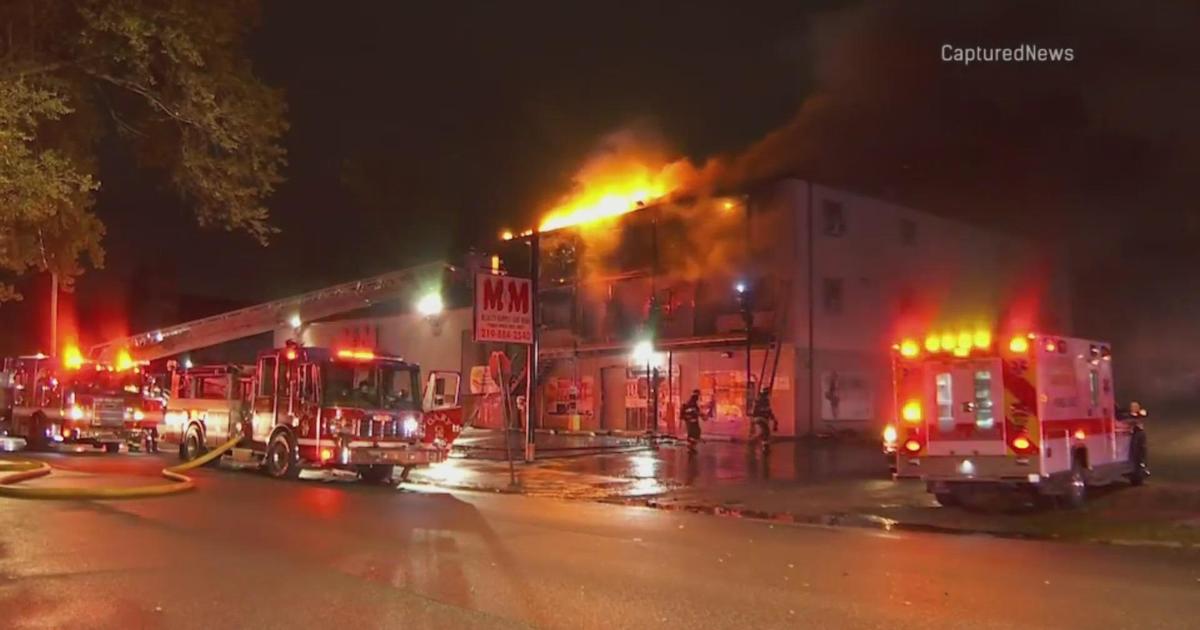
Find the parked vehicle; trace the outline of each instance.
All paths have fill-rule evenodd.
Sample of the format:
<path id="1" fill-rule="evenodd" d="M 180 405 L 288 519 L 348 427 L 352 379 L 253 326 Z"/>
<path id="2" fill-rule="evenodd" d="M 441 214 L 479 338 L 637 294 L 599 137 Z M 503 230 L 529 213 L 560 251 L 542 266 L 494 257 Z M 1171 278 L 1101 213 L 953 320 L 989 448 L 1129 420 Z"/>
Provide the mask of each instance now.
<path id="1" fill-rule="evenodd" d="M 59 445 L 102 448 L 111 453 L 118 452 L 124 443 L 135 449 L 153 441 L 153 429 L 162 413 L 163 393 L 156 379 L 127 358 L 113 366 L 83 361 L 76 351 L 67 353 L 62 363 L 42 354 L 7 360 L 3 382 L 7 384 L 4 395 L 9 435 L 25 439 L 27 448 L 35 450 L 48 449 Z"/>
<path id="2" fill-rule="evenodd" d="M 905 340 L 895 346 L 894 367 L 896 404 L 894 425 L 897 476 L 920 477 L 942 505 L 953 505 L 978 488 L 1000 486 L 1032 489 L 1039 497 L 1055 497 L 1073 507 L 1085 502 L 1088 487 L 1125 479 L 1139 485 L 1148 474 L 1145 459 L 1145 434 L 1139 422 L 1131 421 L 1115 407 L 1110 344 L 1099 341 L 1029 333 L 1010 334 L 998 348 L 989 331 L 929 336 L 922 347 L 914 340 Z"/>
<path id="3" fill-rule="evenodd" d="M 305 468 L 338 468 L 356 471 L 363 481 L 378 482 L 390 479 L 397 465 L 405 476 L 412 467 L 444 461 L 463 424 L 459 401 L 460 377 L 455 372 L 433 372 L 425 382 L 424 396 L 418 398 L 422 385 L 419 366 L 395 357 L 382 356 L 364 349 L 328 349 L 291 345 L 260 354 L 255 368 L 224 366 L 192 368 L 179 375 L 177 394 L 171 398 L 159 432 L 164 440 L 177 445 L 182 459 L 191 459 L 240 432 L 244 442 L 229 455 L 236 460 L 258 463 L 271 477 L 296 478 Z"/>

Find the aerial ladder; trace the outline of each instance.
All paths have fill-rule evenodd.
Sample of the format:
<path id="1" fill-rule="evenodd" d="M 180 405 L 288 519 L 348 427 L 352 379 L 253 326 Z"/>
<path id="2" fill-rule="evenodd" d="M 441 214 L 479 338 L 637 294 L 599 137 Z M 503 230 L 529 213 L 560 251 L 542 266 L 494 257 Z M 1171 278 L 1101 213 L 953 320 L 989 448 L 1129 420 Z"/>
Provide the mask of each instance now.
<path id="1" fill-rule="evenodd" d="M 112 363 L 123 349 L 136 361 L 150 361 L 283 328 L 299 328 L 302 324 L 386 302 L 416 295 L 418 291 L 448 286 L 453 277 L 462 270 L 446 263 L 438 262 L 394 271 L 179 324 L 108 341 L 90 348 L 89 358 L 102 363 Z"/>

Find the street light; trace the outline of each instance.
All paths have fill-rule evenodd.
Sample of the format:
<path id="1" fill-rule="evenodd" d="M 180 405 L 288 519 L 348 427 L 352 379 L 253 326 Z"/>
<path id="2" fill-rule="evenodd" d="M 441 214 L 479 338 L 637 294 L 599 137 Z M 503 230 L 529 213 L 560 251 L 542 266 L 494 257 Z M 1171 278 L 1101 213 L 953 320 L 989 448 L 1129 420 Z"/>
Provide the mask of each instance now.
<path id="1" fill-rule="evenodd" d="M 756 394 L 753 390 L 751 382 L 752 376 L 752 367 L 751 356 L 752 348 L 753 314 L 752 297 L 749 293 L 749 288 L 745 281 L 737 281 L 734 288 L 744 324 L 746 333 L 745 364 L 746 412 L 748 418 L 750 407 L 753 403 Z"/>
<path id="2" fill-rule="evenodd" d="M 302 325 L 302 320 L 299 314 L 293 314 L 289 319 L 289 325 L 294 329 L 299 329 Z"/>
<path id="3" fill-rule="evenodd" d="M 652 360 L 654 354 L 654 350 L 652 342 L 648 340 L 643 340 L 636 343 L 633 348 L 632 357 L 635 364 L 640 365 L 649 365 Z"/>
<path id="4" fill-rule="evenodd" d="M 631 358 L 635 365 L 645 366 L 647 385 L 647 394 L 650 399 L 650 409 L 651 417 L 647 427 L 647 431 L 652 441 L 657 431 L 657 422 L 659 413 L 658 404 L 658 370 L 662 363 L 662 354 L 655 351 L 653 342 L 649 340 L 641 340 L 636 343 L 632 349 Z"/>
<path id="5" fill-rule="evenodd" d="M 424 316 L 429 317 L 437 315 L 443 312 L 444 308 L 444 302 L 439 292 L 434 291 L 426 294 L 420 298 L 416 305 L 418 312 Z"/>

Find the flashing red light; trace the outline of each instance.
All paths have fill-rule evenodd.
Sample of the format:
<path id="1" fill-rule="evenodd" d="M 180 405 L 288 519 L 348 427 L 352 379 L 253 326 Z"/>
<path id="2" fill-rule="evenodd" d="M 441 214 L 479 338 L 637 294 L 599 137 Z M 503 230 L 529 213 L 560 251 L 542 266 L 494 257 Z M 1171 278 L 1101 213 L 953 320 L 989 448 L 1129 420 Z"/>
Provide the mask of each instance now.
<path id="1" fill-rule="evenodd" d="M 1056 351 L 1057 347 L 1054 340 L 1047 340 L 1044 346 L 1046 352 L 1051 353 Z"/>
<path id="2" fill-rule="evenodd" d="M 910 439 L 905 442 L 904 446 L 907 451 L 911 453 L 915 453 L 921 450 L 922 446 L 918 440 L 914 439 Z"/>
<path id="3" fill-rule="evenodd" d="M 1076 439 L 1083 440 L 1086 438 L 1086 432 L 1082 429 L 1078 429 L 1074 432 L 1074 436 Z"/>
<path id="4" fill-rule="evenodd" d="M 1014 450 L 1018 452 L 1026 452 L 1030 450 L 1032 446 L 1031 441 L 1024 435 L 1019 435 L 1012 440 L 1011 445 Z"/>
<path id="5" fill-rule="evenodd" d="M 1029 345 L 1028 340 L 1026 336 L 1014 336 L 1009 343 L 1009 350 L 1014 353 L 1024 353 L 1028 351 Z"/>
<path id="6" fill-rule="evenodd" d="M 901 355 L 906 358 L 915 358 L 919 353 L 919 346 L 913 339 L 904 339 L 899 345 L 898 349 Z"/>
<path id="7" fill-rule="evenodd" d="M 287 360 L 291 361 L 297 359 L 297 354 L 296 350 L 292 348 L 287 348 L 285 355 Z"/>
<path id="8" fill-rule="evenodd" d="M 323 462 L 328 461 L 333 458 L 333 453 L 332 449 L 327 448 L 323 448 L 320 452 L 320 460 Z"/>
<path id="9" fill-rule="evenodd" d="M 371 360 L 375 358 L 375 354 L 371 351 L 367 350 L 356 350 L 344 349 L 338 351 L 337 356 L 342 359 L 363 360 Z"/>
<path id="10" fill-rule="evenodd" d="M 72 431 L 70 428 L 64 427 L 62 430 L 62 436 L 64 439 L 68 439 L 71 437 Z"/>
<path id="11" fill-rule="evenodd" d="M 906 422 L 915 424 L 921 422 L 922 418 L 922 409 L 920 401 L 916 400 L 910 400 L 905 403 L 901 410 L 902 417 Z"/>

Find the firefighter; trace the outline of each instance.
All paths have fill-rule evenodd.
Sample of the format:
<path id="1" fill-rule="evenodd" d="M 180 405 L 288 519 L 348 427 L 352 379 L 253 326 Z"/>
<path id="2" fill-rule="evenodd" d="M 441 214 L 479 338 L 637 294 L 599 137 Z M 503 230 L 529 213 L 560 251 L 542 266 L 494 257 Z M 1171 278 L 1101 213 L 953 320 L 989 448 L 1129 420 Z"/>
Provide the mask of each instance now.
<path id="1" fill-rule="evenodd" d="M 771 432 L 778 429 L 778 422 L 770 406 L 770 392 L 766 389 L 761 389 L 754 402 L 751 413 L 751 428 L 752 432 L 750 444 L 760 443 L 764 451 L 769 449 Z"/>
<path id="2" fill-rule="evenodd" d="M 377 394 L 373 384 L 370 380 L 365 379 L 359 383 L 355 394 L 361 404 L 368 406 L 374 406 L 378 405 Z"/>
<path id="3" fill-rule="evenodd" d="M 700 390 L 695 389 L 688 400 L 684 404 L 681 409 L 681 417 L 686 426 L 689 452 L 694 453 L 701 438 L 701 426 L 700 424 L 701 412 L 699 404 Z"/>

